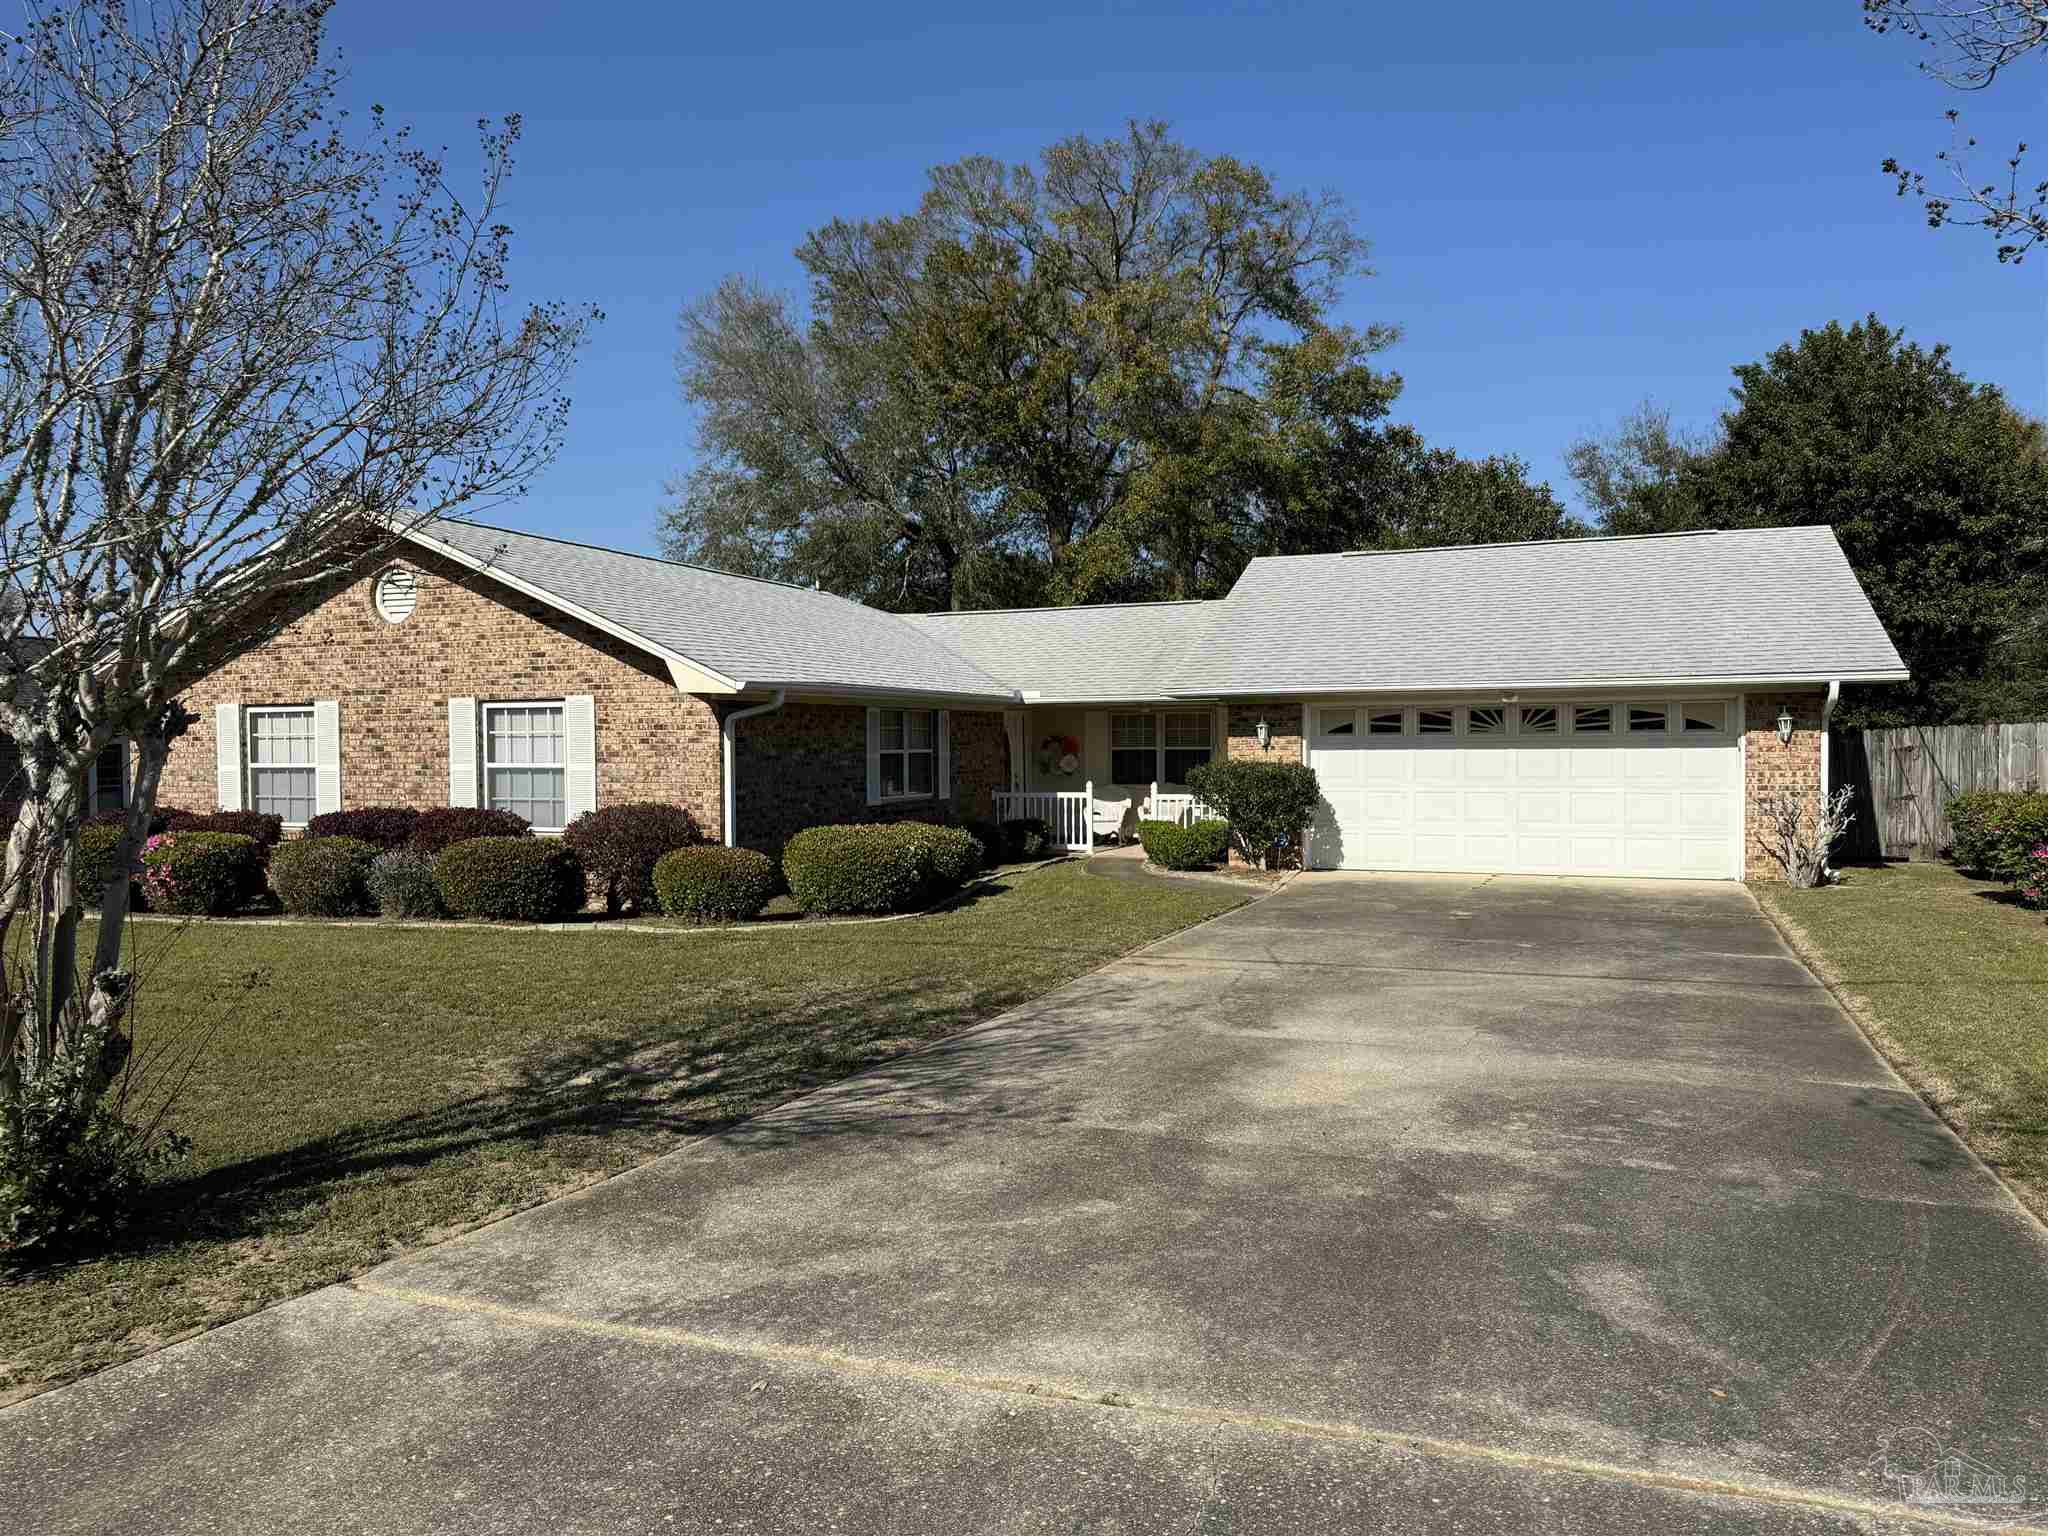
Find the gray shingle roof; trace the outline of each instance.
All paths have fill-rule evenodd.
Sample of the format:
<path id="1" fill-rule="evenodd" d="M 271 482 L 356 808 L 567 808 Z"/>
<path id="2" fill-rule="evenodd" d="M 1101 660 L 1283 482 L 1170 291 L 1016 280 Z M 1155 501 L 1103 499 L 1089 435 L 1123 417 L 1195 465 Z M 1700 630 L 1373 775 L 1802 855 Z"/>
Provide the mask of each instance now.
<path id="1" fill-rule="evenodd" d="M 1166 683 L 1219 602 L 1208 601 L 1005 610 L 906 616 L 910 622 L 990 673 L 1045 701 L 1138 701 L 1167 698 Z"/>
<path id="2" fill-rule="evenodd" d="M 1670 679 L 1802 679 L 1904 677 L 1905 669 L 1829 528 L 1825 526 L 1374 553 L 1263 558 L 1253 561 L 1167 680 L 1171 692 L 1185 695 L 1484 688 Z"/>
<path id="3" fill-rule="evenodd" d="M 752 687 L 809 688 L 824 692 L 880 692 L 1010 700 L 1014 689 L 904 619 L 834 595 L 642 556 L 439 518 L 424 525 L 420 533 L 598 617 L 647 643 L 657 653 L 681 657 Z"/>

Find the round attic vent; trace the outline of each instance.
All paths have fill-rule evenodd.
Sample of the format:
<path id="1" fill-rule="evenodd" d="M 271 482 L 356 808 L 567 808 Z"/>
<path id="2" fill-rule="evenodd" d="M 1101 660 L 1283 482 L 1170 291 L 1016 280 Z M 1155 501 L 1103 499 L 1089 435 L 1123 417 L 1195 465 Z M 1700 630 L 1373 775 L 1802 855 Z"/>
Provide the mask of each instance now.
<path id="1" fill-rule="evenodd" d="M 416 605 L 416 578 L 412 571 L 399 567 L 390 567 L 379 575 L 374 585 L 374 605 L 378 614 L 386 621 L 395 624 L 403 621 L 411 615 Z"/>

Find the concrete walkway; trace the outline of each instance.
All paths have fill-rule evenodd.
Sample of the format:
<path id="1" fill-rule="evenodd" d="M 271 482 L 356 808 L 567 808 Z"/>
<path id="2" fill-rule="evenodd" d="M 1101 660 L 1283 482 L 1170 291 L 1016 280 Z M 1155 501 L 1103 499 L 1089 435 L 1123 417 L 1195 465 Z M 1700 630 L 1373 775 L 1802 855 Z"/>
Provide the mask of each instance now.
<path id="1" fill-rule="evenodd" d="M 2048 1244 L 1999 1187 L 1895 1080 L 1735 886 L 1309 875 L 1250 907 L 1144 951 L 980 1029 L 594 1189 L 0 1413 L 0 1472 L 18 1532 L 217 1531 L 1875 1532 L 2043 1522 L 2048 1466 Z M 2035 1490 L 2026 1507 L 1904 1503 L 1912 1475 L 1948 1452 Z"/>

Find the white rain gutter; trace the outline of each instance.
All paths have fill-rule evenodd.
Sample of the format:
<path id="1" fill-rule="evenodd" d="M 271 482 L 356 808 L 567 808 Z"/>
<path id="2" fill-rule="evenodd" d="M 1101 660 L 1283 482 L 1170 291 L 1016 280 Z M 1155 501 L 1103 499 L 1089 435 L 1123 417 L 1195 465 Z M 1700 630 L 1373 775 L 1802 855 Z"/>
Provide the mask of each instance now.
<path id="1" fill-rule="evenodd" d="M 735 791 L 736 727 L 739 721 L 779 711 L 786 701 L 787 689 L 777 688 L 766 703 L 734 711 L 725 716 L 721 724 L 723 798 L 722 807 L 723 841 L 725 847 L 736 847 L 736 795 Z"/>
<path id="2" fill-rule="evenodd" d="M 1820 786 L 1823 802 L 1832 791 L 1830 729 L 1832 716 L 1838 704 L 1841 684 L 1839 679 L 1833 679 L 1828 682 L 1822 715 L 1821 758 Z"/>

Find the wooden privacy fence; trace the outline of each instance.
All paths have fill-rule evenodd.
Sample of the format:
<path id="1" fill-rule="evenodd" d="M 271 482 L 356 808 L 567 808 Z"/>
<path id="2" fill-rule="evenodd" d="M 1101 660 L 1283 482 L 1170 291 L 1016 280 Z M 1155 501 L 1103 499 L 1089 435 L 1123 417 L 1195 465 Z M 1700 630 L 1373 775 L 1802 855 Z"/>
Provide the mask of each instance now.
<path id="1" fill-rule="evenodd" d="M 2037 722 L 1834 731 L 1830 746 L 1835 782 L 1855 789 L 1855 817 L 1841 853 L 1846 857 L 1933 858 L 1953 840 L 1945 809 L 1954 794 L 1983 789 L 2027 790 L 2048 787 L 2048 723 Z"/>

